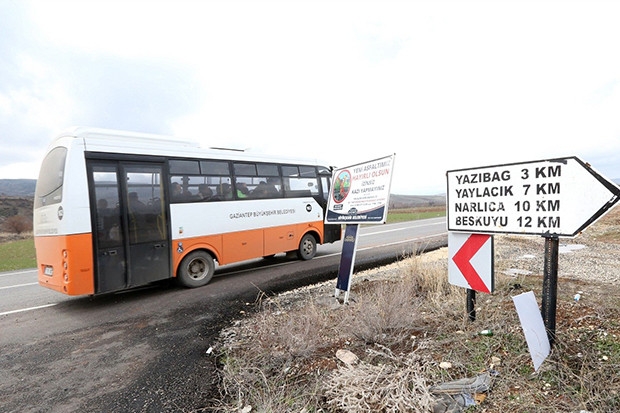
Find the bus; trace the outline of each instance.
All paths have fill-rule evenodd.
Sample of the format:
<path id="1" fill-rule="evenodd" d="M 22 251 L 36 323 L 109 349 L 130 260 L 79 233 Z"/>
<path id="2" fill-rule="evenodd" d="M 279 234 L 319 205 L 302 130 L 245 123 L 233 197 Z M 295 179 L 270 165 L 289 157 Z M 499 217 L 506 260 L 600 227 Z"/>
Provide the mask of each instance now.
<path id="1" fill-rule="evenodd" d="M 318 244 L 334 242 L 341 239 L 341 226 L 323 223 L 333 168 L 302 161 L 264 156 L 232 149 L 202 148 L 199 144 L 166 136 L 111 130 L 77 127 L 62 133 L 51 142 L 42 162 L 35 192 L 33 222 L 39 285 L 69 295 L 95 295 L 121 291 L 172 278 L 187 287 L 201 287 L 210 281 L 217 266 L 284 253 L 295 254 L 302 260 L 313 259 Z"/>

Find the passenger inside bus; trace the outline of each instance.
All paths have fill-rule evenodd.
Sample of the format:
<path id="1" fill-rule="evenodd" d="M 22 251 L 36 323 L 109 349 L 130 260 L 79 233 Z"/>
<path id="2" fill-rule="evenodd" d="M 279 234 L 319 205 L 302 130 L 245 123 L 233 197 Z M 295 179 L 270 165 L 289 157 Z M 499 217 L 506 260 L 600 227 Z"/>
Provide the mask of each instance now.
<path id="1" fill-rule="evenodd" d="M 191 198 L 192 197 L 192 193 L 191 192 L 187 190 L 183 190 L 183 187 L 177 182 L 172 182 L 171 186 L 172 198 L 175 201 L 186 200 Z"/>
<path id="2" fill-rule="evenodd" d="M 269 179 L 267 182 L 261 181 L 252 192 L 252 197 L 257 198 L 275 198 L 279 197 L 279 192 L 274 184 L 277 180 L 273 179 Z"/>
<path id="3" fill-rule="evenodd" d="M 249 194 L 249 189 L 248 189 L 246 184 L 242 182 L 238 182 L 236 183 L 237 193 L 237 198 L 247 198 Z"/>
<path id="4" fill-rule="evenodd" d="M 171 185 L 172 198 L 176 200 L 181 198 L 183 193 L 181 185 L 177 182 L 173 182 Z"/>
<path id="5" fill-rule="evenodd" d="M 253 198 L 266 198 L 267 196 L 267 189 L 266 185 L 268 185 L 263 181 L 261 181 L 254 189 L 251 194 Z"/>
<path id="6" fill-rule="evenodd" d="M 213 192 L 210 187 L 206 184 L 200 184 L 198 188 L 199 188 L 198 197 L 199 200 L 207 201 L 212 199 L 213 195 Z"/>
<path id="7" fill-rule="evenodd" d="M 218 186 L 218 196 L 222 199 L 232 199 L 232 194 L 231 185 L 227 183 L 222 183 L 222 184 Z"/>
<path id="8" fill-rule="evenodd" d="M 139 200 L 137 192 L 129 192 L 128 196 L 130 211 L 135 212 L 140 212 L 145 210 L 146 209 L 146 205 L 142 202 Z"/>

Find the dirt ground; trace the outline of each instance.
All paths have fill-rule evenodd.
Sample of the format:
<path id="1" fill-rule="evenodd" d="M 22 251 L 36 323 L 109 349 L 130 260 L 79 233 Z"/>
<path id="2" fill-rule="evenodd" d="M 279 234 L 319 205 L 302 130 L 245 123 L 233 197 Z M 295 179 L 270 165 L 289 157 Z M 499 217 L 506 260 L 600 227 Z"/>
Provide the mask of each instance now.
<path id="1" fill-rule="evenodd" d="M 103 325 L 74 332 L 71 337 L 55 337 L 21 346 L 3 347 L 0 357 L 0 410 L 7 413 L 40 412 L 211 412 L 221 399 L 219 367 L 217 359 L 208 350 L 217 340 L 222 329 L 229 327 L 232 320 L 251 317 L 247 303 L 257 300 L 253 292 L 212 309 L 213 318 L 204 319 L 204 310 L 187 308 L 158 321 L 155 327 L 152 320 L 134 320 L 121 325 Z M 563 338 L 562 351 L 577 354 L 588 336 L 602 331 L 620 336 L 618 313 L 596 305 L 596 297 L 611 297 L 618 304 L 617 285 L 612 282 L 620 273 L 618 236 L 620 213 L 608 217 L 570 243 L 586 245 L 588 249 L 561 256 L 559 285 L 561 298 L 558 302 L 557 324 Z M 501 272 L 516 268 L 532 272 L 514 277 L 514 288 L 528 277 L 536 278 L 542 275 L 542 258 L 540 253 L 543 239 L 510 237 L 501 242 L 502 247 L 496 250 L 496 271 Z M 441 249 L 429 254 L 429 259 L 445 260 L 446 251 Z M 580 290 L 583 305 L 576 305 L 570 298 Z M 121 364 L 122 368 L 112 375 L 107 367 L 112 363 Z M 506 385 L 502 390 L 513 391 L 516 398 L 523 390 Z M 494 411 L 492 399 L 479 411 Z M 62 381 L 63 374 L 70 374 L 73 382 Z M 67 371 L 66 360 L 74 360 L 71 371 Z M 300 290 L 300 295 L 305 297 L 308 291 Z M 385 267 L 373 271 L 386 272 Z M 615 389 L 618 383 L 608 382 Z M 532 411 L 550 411 L 542 409 Z"/>
<path id="2" fill-rule="evenodd" d="M 383 267 L 354 274 L 351 306 L 338 306 L 330 296 L 334 286 L 328 283 L 297 289 L 265 301 L 260 315 L 242 319 L 224 333 L 222 353 L 230 362 L 228 405 L 220 410 L 225 412 L 246 409 L 253 411 L 321 411 L 327 412 L 428 411 L 412 400 L 411 382 L 398 386 L 393 377 L 417 378 L 427 385 L 417 387 L 421 394 L 431 385 L 474 376 L 483 371 L 497 371 L 493 388 L 484 394 L 484 401 L 467 412 L 601 412 L 620 411 L 620 378 L 617 374 L 620 357 L 620 291 L 617 287 L 620 270 L 620 210 L 609 215 L 577 237 L 559 241 L 556 334 L 551 353 L 538 371 L 534 370 L 512 297 L 531 290 L 541 302 L 545 256 L 545 240 L 541 237 L 499 235 L 495 237 L 495 259 L 496 291 L 492 294 L 477 294 L 475 323 L 467 320 L 463 288 L 456 293 L 441 285 L 434 295 L 424 295 L 421 303 L 411 306 L 417 293 L 407 294 L 408 300 L 401 302 L 394 298 L 420 275 L 418 262 L 423 262 L 425 270 L 432 268 L 433 279 L 447 278 L 447 249 L 443 248 Z M 416 312 L 418 325 L 401 330 L 403 320 Z M 349 365 L 337 356 L 344 350 L 356 361 Z M 246 343 L 257 343 L 262 339 L 267 343 L 249 351 Z M 403 311 L 395 317 L 385 317 L 395 308 L 402 305 Z M 362 329 L 369 326 L 381 334 L 369 336 Z M 380 293 L 388 285 L 395 285 L 387 296 Z M 487 329 L 495 333 L 489 338 L 478 333 Z M 300 354 L 301 342 L 306 345 L 305 354 Z M 391 376 L 381 375 L 389 369 Z M 287 410 L 290 403 L 298 403 Z"/>

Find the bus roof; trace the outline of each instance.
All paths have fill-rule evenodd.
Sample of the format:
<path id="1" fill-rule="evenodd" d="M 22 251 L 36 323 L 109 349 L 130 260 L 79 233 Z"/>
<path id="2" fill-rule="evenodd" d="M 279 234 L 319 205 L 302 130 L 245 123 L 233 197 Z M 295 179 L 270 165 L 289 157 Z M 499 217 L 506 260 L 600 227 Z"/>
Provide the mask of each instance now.
<path id="1" fill-rule="evenodd" d="M 93 146 L 124 149 L 140 146 L 148 143 L 149 145 L 170 147 L 170 145 L 185 147 L 199 148 L 200 146 L 197 142 L 186 140 L 182 140 L 169 136 L 118 130 L 98 128 L 78 127 L 73 127 L 60 134 L 57 138 L 68 137 L 73 137 L 82 139 L 86 142 Z"/>
<path id="2" fill-rule="evenodd" d="M 305 163 L 309 165 L 322 164 L 315 159 L 309 159 L 274 156 L 237 149 L 217 147 L 205 148 L 196 141 L 180 139 L 172 136 L 101 128 L 81 127 L 72 127 L 59 134 L 51 145 L 60 144 L 58 141 L 68 138 L 76 138 L 83 143 L 85 151 L 94 152 L 140 154 L 176 157 L 209 157 L 219 159 L 230 159 L 265 162 Z"/>

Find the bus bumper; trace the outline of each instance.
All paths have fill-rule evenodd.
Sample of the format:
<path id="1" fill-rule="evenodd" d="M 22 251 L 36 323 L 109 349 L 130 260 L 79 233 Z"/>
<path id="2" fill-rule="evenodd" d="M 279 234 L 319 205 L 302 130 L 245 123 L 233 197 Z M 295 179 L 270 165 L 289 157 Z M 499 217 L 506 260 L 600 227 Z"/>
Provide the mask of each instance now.
<path id="1" fill-rule="evenodd" d="M 94 279 L 92 245 L 92 238 L 90 234 L 75 234 L 77 235 L 54 236 L 35 236 L 35 243 L 39 285 L 69 295 L 87 295 L 94 294 Z"/>

